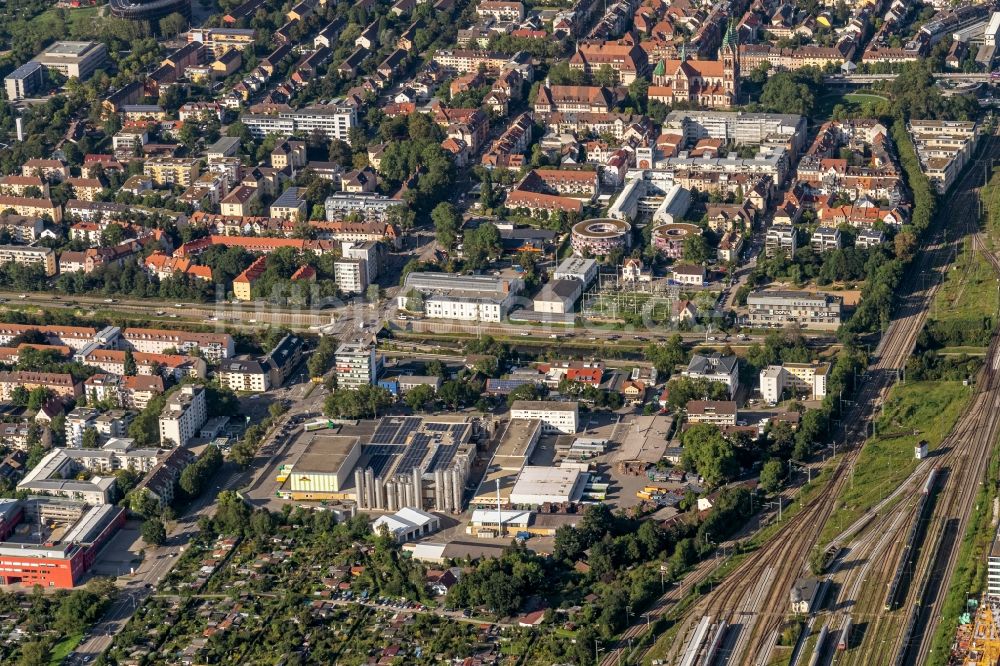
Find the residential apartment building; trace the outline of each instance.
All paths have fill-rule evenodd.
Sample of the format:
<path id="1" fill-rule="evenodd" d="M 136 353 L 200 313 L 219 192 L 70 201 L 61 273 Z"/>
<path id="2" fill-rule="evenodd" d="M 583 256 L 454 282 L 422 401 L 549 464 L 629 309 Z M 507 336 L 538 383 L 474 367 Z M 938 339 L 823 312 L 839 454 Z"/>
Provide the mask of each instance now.
<path id="1" fill-rule="evenodd" d="M 516 400 L 511 406 L 511 419 L 541 420 L 543 432 L 551 433 L 574 434 L 579 426 L 579 407 L 577 402 L 538 401 Z"/>
<path id="2" fill-rule="evenodd" d="M 780 401 L 785 388 L 790 388 L 798 393 L 805 393 L 813 400 L 820 400 L 827 395 L 827 382 L 830 371 L 830 364 L 823 362 L 817 363 L 788 363 L 781 365 L 771 365 L 760 372 L 760 391 L 764 400 L 770 403 Z"/>
<path id="3" fill-rule="evenodd" d="M 252 286 L 263 274 L 266 269 L 266 256 L 260 256 L 246 269 L 232 281 L 233 287 L 233 293 L 236 300 L 247 302 L 253 300 Z"/>
<path id="4" fill-rule="evenodd" d="M 178 379 L 188 376 L 195 377 L 205 377 L 207 365 L 203 358 L 173 354 L 159 354 L 139 352 L 132 353 L 139 374 L 147 375 L 160 374 Z M 74 360 L 86 365 L 97 367 L 108 373 L 124 375 L 128 352 L 114 349 L 93 348 L 82 350 L 74 355 Z"/>
<path id="5" fill-rule="evenodd" d="M 185 385 L 169 397 L 159 418 L 160 441 L 163 446 L 184 446 L 197 435 L 200 428 L 207 419 L 207 412 L 205 391 L 203 387 L 191 385 Z"/>
<path id="6" fill-rule="evenodd" d="M 810 245 L 813 250 L 817 252 L 825 252 L 842 248 L 842 241 L 840 231 L 834 227 L 819 226 L 813 232 L 810 238 Z"/>
<path id="7" fill-rule="evenodd" d="M 234 358 L 221 362 L 216 372 L 216 376 L 221 385 L 226 386 L 235 391 L 239 392 L 262 393 L 271 388 L 270 375 L 267 369 L 260 361 L 250 358 Z"/>
<path id="8" fill-rule="evenodd" d="M 176 185 L 187 187 L 191 186 L 199 174 L 198 160 L 191 158 L 155 157 L 145 161 L 143 165 L 143 174 L 149 178 L 155 187 L 170 187 Z"/>
<path id="9" fill-rule="evenodd" d="M 50 199 L 0 195 L 0 212 L 11 208 L 16 214 L 28 217 L 48 217 L 54 222 L 61 222 L 63 214 L 61 207 L 54 204 Z"/>
<path id="10" fill-rule="evenodd" d="M 975 122 L 922 120 L 911 120 L 908 126 L 921 166 L 922 170 L 939 194 L 945 194 L 950 188 L 974 154 L 979 139 L 979 128 Z"/>
<path id="11" fill-rule="evenodd" d="M 368 341 L 343 342 L 337 349 L 335 353 L 334 373 L 339 388 L 355 389 L 363 385 L 372 385 L 376 384 L 381 373 L 383 364 L 383 358 L 377 354 L 376 346 Z"/>
<path id="12" fill-rule="evenodd" d="M 84 435 L 89 430 L 94 430 L 96 433 L 96 424 L 99 413 L 96 409 L 83 407 L 79 407 L 74 409 L 66 415 L 65 422 L 65 438 L 66 446 L 70 448 L 77 449 L 82 448 Z"/>
<path id="13" fill-rule="evenodd" d="M 772 224 L 767 230 L 765 238 L 765 253 L 767 257 L 772 257 L 780 255 L 784 255 L 790 257 L 794 255 L 798 248 L 797 235 L 796 229 L 792 225 L 780 224 Z"/>
<path id="14" fill-rule="evenodd" d="M 357 125 L 357 116 L 355 107 L 345 104 L 336 102 L 325 105 L 316 105 L 293 111 L 281 111 L 274 115 L 254 114 L 243 114 L 241 120 L 256 138 L 263 138 L 269 134 L 287 137 L 297 133 L 308 135 L 317 132 L 329 140 L 338 139 L 350 143 L 350 130 Z"/>
<path id="15" fill-rule="evenodd" d="M 33 247 L 9 245 L 0 245 L 0 264 L 12 263 L 29 266 L 40 266 L 47 277 L 58 273 L 58 269 L 55 252 L 50 248 L 44 247 Z"/>
<path id="16" fill-rule="evenodd" d="M 723 384 L 727 387 L 730 396 L 735 396 L 739 386 L 739 364 L 737 356 L 724 356 L 718 353 L 707 355 L 693 354 L 686 369 L 681 372 L 682 376 L 694 379 L 702 379 Z"/>
<path id="17" fill-rule="evenodd" d="M 10 402 L 12 398 L 14 390 L 21 387 L 29 391 L 36 388 L 43 387 L 48 389 L 56 395 L 75 399 L 80 395 L 82 390 L 81 385 L 76 382 L 71 374 L 65 373 L 52 373 L 29 371 L 8 371 L 0 373 L 0 399 Z"/>
<path id="18" fill-rule="evenodd" d="M 819 292 L 792 291 L 782 290 L 761 290 L 749 294 L 747 302 L 748 306 L 750 326 L 756 328 L 782 328 L 790 324 L 796 324 L 806 328 L 825 330 L 836 330 L 841 323 L 842 305 L 842 298 Z"/>
<path id="19" fill-rule="evenodd" d="M 510 61 L 510 57 L 502 53 L 461 49 L 437 51 L 434 56 L 434 61 L 442 67 L 461 73 L 476 72 L 482 67 L 488 70 L 499 71 Z"/>
<path id="20" fill-rule="evenodd" d="M 638 77 L 646 75 L 648 68 L 648 58 L 646 53 L 638 44 L 625 42 L 603 41 L 578 43 L 576 51 L 569 61 L 570 68 L 579 70 L 591 76 L 606 65 L 617 72 L 620 84 L 629 85 Z"/>
<path id="21" fill-rule="evenodd" d="M 135 410 L 143 410 L 154 397 L 163 393 L 165 388 L 163 378 L 159 375 L 135 375 L 135 376 L 123 376 L 120 387 L 122 407 Z"/>
<path id="22" fill-rule="evenodd" d="M 334 279 L 340 291 L 349 294 L 357 294 L 364 293 L 369 284 L 367 263 L 364 259 L 342 258 L 334 261 Z"/>
<path id="23" fill-rule="evenodd" d="M 707 423 L 721 427 L 737 425 L 737 403 L 733 401 L 718 401 L 694 400 L 688 402 L 686 406 L 687 421 L 692 424 Z"/>
<path id="24" fill-rule="evenodd" d="M 229 333 L 203 333 L 174 330 L 139 328 L 126 328 L 122 333 L 120 340 L 124 342 L 126 347 L 138 352 L 160 354 L 169 348 L 179 353 L 190 353 L 195 349 L 208 360 L 215 361 L 232 357 L 235 352 L 235 342 Z"/>

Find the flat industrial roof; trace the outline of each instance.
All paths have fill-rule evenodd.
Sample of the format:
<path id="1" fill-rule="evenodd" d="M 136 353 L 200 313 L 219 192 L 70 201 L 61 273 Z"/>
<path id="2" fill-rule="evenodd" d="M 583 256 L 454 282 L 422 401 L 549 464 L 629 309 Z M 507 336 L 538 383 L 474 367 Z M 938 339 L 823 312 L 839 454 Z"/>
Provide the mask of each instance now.
<path id="1" fill-rule="evenodd" d="M 522 470 L 510 494 L 527 495 L 547 495 L 571 497 L 582 473 L 578 469 L 564 467 L 526 466 Z"/>
<path id="2" fill-rule="evenodd" d="M 502 438 L 495 453 L 495 457 L 503 458 L 512 457 L 518 457 L 522 458 L 528 455 L 530 447 L 539 434 L 542 423 L 540 419 L 511 419 L 503 433 Z"/>
<path id="3" fill-rule="evenodd" d="M 303 453 L 294 464 L 295 472 L 320 473 L 339 473 L 355 447 L 360 446 L 360 439 L 355 436 L 316 434 Z"/>
<path id="4" fill-rule="evenodd" d="M 637 416 L 630 427 L 620 448 L 612 454 L 610 462 L 614 463 L 636 460 L 654 464 L 662 458 L 666 450 L 667 444 L 667 436 L 674 420 L 668 416 L 650 415 L 652 416 Z"/>

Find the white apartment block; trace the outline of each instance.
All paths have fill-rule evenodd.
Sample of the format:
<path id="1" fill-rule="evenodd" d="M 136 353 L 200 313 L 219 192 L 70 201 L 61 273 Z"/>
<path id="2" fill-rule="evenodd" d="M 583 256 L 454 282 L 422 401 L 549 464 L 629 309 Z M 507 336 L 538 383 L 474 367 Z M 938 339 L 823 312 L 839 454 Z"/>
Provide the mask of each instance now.
<path id="1" fill-rule="evenodd" d="M 988 597 L 995 601 L 1000 601 L 1000 527 L 998 527 L 987 560 L 988 569 L 987 590 Z"/>
<path id="2" fill-rule="evenodd" d="M 366 260 L 353 258 L 342 258 L 334 261 L 334 279 L 340 291 L 350 294 L 363 294 L 369 285 L 369 273 Z"/>
<path id="3" fill-rule="evenodd" d="M 760 391 L 764 400 L 768 402 L 778 402 L 786 388 L 790 388 L 798 392 L 808 393 L 813 400 L 820 400 L 827 395 L 827 382 L 830 369 L 829 363 L 788 363 L 781 366 L 775 365 L 769 366 L 760 372 Z"/>
<path id="4" fill-rule="evenodd" d="M 52 248 L 42 247 L 30 247 L 10 245 L 0 245 L 0 264 L 12 263 L 29 266 L 34 265 L 41 266 L 46 276 L 54 276 L 58 271 L 56 257 Z"/>
<path id="5" fill-rule="evenodd" d="M 334 369 L 338 388 L 355 389 L 363 385 L 372 385 L 376 383 L 382 367 L 382 359 L 378 354 L 375 346 L 366 342 L 345 342 L 338 347 L 335 353 Z"/>
<path id="6" fill-rule="evenodd" d="M 543 432 L 552 433 L 572 434 L 577 431 L 579 423 L 579 411 L 578 402 L 536 401 L 517 400 L 513 403 L 510 411 L 511 419 L 541 420 Z"/>
<path id="7" fill-rule="evenodd" d="M 976 123 L 962 121 L 912 120 L 908 126 L 923 172 L 939 194 L 945 194 L 950 188 L 973 155 L 978 141 L 979 129 Z"/>
<path id="8" fill-rule="evenodd" d="M 237 392 L 263 393 L 271 388 L 270 374 L 261 362 L 253 359 L 233 359 L 222 362 L 216 372 L 216 376 L 221 384 Z"/>
<path id="9" fill-rule="evenodd" d="M 96 429 L 96 421 L 99 415 L 96 409 L 82 408 L 76 408 L 67 415 L 65 421 L 65 439 L 67 448 L 81 449 L 83 445 L 83 437 L 86 430 L 91 429 Z"/>
<path id="10" fill-rule="evenodd" d="M 798 248 L 797 239 L 797 233 L 795 229 L 792 225 L 774 224 L 767 229 L 765 240 L 765 253 L 767 257 L 773 257 L 782 254 L 792 257 Z"/>
<path id="11" fill-rule="evenodd" d="M 200 428 L 207 419 L 207 412 L 205 392 L 201 386 L 186 385 L 170 396 L 159 418 L 159 423 L 161 444 L 165 446 L 172 444 L 176 446 L 184 446 L 198 434 Z"/>
<path id="12" fill-rule="evenodd" d="M 308 135 L 318 131 L 328 140 L 339 139 L 349 143 L 351 129 L 357 125 L 356 110 L 350 105 L 334 103 L 335 104 L 313 106 L 294 111 L 282 111 L 275 115 L 255 114 L 244 114 L 240 119 L 257 139 L 263 138 L 270 134 L 286 137 L 298 133 Z"/>

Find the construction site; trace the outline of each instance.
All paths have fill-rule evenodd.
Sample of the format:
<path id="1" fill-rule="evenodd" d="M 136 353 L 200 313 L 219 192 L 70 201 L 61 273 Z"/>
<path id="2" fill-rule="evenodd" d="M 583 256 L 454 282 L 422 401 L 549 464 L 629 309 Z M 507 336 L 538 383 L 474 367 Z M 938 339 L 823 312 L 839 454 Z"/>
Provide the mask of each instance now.
<path id="1" fill-rule="evenodd" d="M 997 666 L 1000 662 L 1000 609 L 1000 604 L 994 601 L 990 601 L 987 596 L 980 604 L 970 599 L 968 611 L 962 616 L 948 662 L 949 666 Z"/>

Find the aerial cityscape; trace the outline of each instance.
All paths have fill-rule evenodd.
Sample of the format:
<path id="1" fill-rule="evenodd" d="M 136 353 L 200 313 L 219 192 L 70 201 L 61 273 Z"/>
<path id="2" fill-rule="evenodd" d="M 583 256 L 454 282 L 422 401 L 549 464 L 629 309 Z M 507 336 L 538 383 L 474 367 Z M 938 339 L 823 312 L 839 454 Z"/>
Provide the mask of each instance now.
<path id="1" fill-rule="evenodd" d="M 4 666 L 330 665 L 359 666 L 1000 666 L 1000 53 L 1000 0 L 109 0 L 10 0 L 0 8 L 0 663 Z"/>

